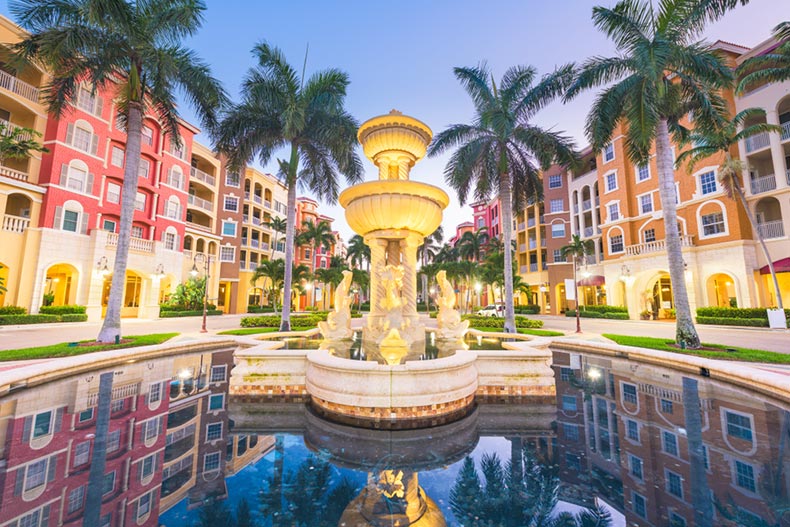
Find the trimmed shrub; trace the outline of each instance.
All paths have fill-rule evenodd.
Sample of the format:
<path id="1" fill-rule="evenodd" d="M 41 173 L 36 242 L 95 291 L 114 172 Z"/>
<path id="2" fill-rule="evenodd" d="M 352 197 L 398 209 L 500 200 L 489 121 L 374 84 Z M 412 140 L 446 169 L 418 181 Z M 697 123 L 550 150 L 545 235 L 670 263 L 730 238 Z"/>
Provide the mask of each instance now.
<path id="1" fill-rule="evenodd" d="M 580 318 L 598 318 L 622 320 L 629 320 L 627 309 L 621 306 L 587 306 L 580 311 Z M 565 317 L 575 317 L 577 312 L 571 308 L 565 311 Z"/>
<path id="2" fill-rule="evenodd" d="M 61 322 L 84 322 L 88 320 L 88 315 L 84 313 L 68 313 L 61 315 Z"/>
<path id="3" fill-rule="evenodd" d="M 514 309 L 517 314 L 536 314 L 540 313 L 540 305 L 528 304 L 530 305 L 515 306 Z"/>
<path id="4" fill-rule="evenodd" d="M 44 314 L 63 315 L 68 314 L 86 314 L 86 306 L 76 305 L 60 305 L 58 306 L 42 306 L 39 313 Z"/>
<path id="5" fill-rule="evenodd" d="M 273 312 L 273 306 L 264 306 L 252 305 L 248 305 L 247 308 L 246 312 L 249 313 L 262 313 Z"/>
<path id="6" fill-rule="evenodd" d="M 268 315 L 270 316 L 243 317 L 240 322 L 241 327 L 270 327 L 279 328 L 281 323 L 281 315 Z M 292 327 L 310 327 L 317 326 L 318 322 L 322 321 L 322 318 L 312 315 L 292 315 L 290 319 Z"/>
<path id="7" fill-rule="evenodd" d="M 160 318 L 177 318 L 181 317 L 202 316 L 204 310 L 195 310 L 193 311 L 160 311 Z M 224 313 L 220 310 L 212 309 L 207 309 L 207 316 L 214 316 L 221 315 Z"/>
<path id="8" fill-rule="evenodd" d="M 0 306 L 0 316 L 5 315 L 24 315 L 28 312 L 25 308 L 19 306 Z"/>
<path id="9" fill-rule="evenodd" d="M 698 317 L 712 317 L 721 318 L 744 319 L 767 319 L 766 308 L 741 308 L 719 307 L 703 307 L 697 308 L 696 313 Z M 790 319 L 790 309 L 784 309 L 786 318 Z"/>
<path id="10" fill-rule="evenodd" d="M 736 326 L 761 327 L 769 327 L 768 318 L 738 318 L 716 317 L 709 317 L 697 316 L 696 319 L 699 324 L 727 325 Z"/>
<path id="11" fill-rule="evenodd" d="M 461 319 L 470 321 L 470 327 L 479 327 L 500 329 L 504 329 L 504 318 L 494 317 L 485 317 L 470 315 L 463 315 Z M 544 324 L 542 320 L 536 320 L 521 316 L 515 316 L 516 328 L 541 328 Z"/>
<path id="12" fill-rule="evenodd" d="M 6 315 L 0 316 L 0 325 L 36 324 L 41 323 L 55 323 L 61 321 L 61 316 L 49 314 L 27 314 L 23 315 Z"/>

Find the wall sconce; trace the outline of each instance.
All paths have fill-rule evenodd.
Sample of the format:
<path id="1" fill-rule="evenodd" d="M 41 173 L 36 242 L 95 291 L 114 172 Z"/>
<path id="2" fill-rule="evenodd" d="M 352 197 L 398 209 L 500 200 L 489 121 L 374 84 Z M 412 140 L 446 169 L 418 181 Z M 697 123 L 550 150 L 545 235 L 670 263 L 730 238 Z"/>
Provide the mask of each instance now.
<path id="1" fill-rule="evenodd" d="M 162 263 L 158 264 L 152 276 L 154 278 L 160 279 L 165 277 L 164 267 Z"/>
<path id="2" fill-rule="evenodd" d="M 108 259 L 106 256 L 102 256 L 97 263 L 97 269 L 99 274 L 105 277 L 112 273 L 111 272 L 108 266 Z"/>
<path id="3" fill-rule="evenodd" d="M 630 276 L 631 271 L 629 267 L 625 264 L 624 263 L 621 267 L 621 275 L 622 277 L 626 277 Z"/>

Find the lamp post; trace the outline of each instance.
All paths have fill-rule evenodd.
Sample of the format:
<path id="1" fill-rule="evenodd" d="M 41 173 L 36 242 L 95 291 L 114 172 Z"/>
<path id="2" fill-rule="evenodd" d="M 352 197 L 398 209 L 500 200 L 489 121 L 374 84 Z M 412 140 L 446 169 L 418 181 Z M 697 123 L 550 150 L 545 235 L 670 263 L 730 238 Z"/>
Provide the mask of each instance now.
<path id="1" fill-rule="evenodd" d="M 574 286 L 574 293 L 576 304 L 576 333 L 582 333 L 580 323 L 580 303 L 577 278 L 578 258 L 575 254 L 574 257 L 574 274 L 573 278 Z"/>
<path id="2" fill-rule="evenodd" d="M 207 299 L 209 275 L 209 260 L 208 256 L 202 253 L 196 253 L 193 258 L 193 266 L 190 273 L 193 277 L 197 277 L 199 273 L 197 265 L 199 261 L 202 261 L 204 266 L 204 283 L 203 306 L 203 313 L 201 333 L 207 333 L 206 323 L 207 315 Z"/>

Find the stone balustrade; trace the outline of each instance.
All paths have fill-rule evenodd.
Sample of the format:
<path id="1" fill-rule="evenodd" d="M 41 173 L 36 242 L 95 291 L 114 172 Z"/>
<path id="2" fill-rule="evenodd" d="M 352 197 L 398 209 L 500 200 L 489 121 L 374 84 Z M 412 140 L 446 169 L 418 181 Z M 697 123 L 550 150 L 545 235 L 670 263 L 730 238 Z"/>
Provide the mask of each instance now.
<path id="1" fill-rule="evenodd" d="M 4 231 L 16 233 L 20 234 L 25 232 L 29 226 L 31 219 L 22 217 L 6 214 L 3 218 L 2 230 Z"/>
<path id="2" fill-rule="evenodd" d="M 627 256 L 634 256 L 658 252 L 666 252 L 666 240 L 660 240 L 627 246 L 625 251 Z M 683 235 L 680 237 L 681 243 L 681 247 L 693 247 L 693 236 L 689 235 Z"/>

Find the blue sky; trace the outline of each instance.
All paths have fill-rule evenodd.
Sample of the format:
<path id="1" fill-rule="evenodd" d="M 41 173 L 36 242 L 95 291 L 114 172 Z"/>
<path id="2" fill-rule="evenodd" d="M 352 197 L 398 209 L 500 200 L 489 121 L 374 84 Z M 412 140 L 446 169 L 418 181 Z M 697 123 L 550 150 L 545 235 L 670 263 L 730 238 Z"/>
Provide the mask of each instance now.
<path id="1" fill-rule="evenodd" d="M 237 0 L 207 0 L 206 22 L 199 34 L 188 43 L 211 65 L 232 96 L 237 98 L 239 82 L 253 62 L 249 49 L 263 39 L 282 48 L 292 64 L 301 66 L 309 42 L 308 73 L 334 66 L 348 72 L 351 80 L 347 101 L 348 110 L 361 121 L 395 108 L 425 122 L 437 133 L 452 123 L 470 121 L 473 106 L 451 73 L 454 66 L 472 65 L 486 59 L 497 78 L 512 64 L 532 64 L 542 74 L 563 63 L 579 61 L 593 54 L 612 54 L 612 46 L 592 25 L 590 16 L 593 5 L 614 5 L 614 0 L 505 1 L 441 0 L 430 1 L 404 0 L 398 2 L 290 0 L 284 2 Z M 788 16 L 787 0 L 752 0 L 748 6 L 737 8 L 705 32 L 708 40 L 721 39 L 751 47 L 769 37 L 771 28 Z M 595 93 L 588 93 L 567 105 L 554 104 L 541 112 L 535 120 L 543 126 L 565 131 L 584 146 L 583 122 Z M 446 157 L 420 161 L 412 173 L 413 178 L 442 186 Z M 451 191 L 452 202 L 445 214 L 444 228 L 449 238 L 456 224 L 471 218 L 471 208 L 460 206 Z M 346 240 L 351 234 L 340 207 L 323 205 L 323 209 L 336 220 L 335 225 Z M 374 166 L 366 161 L 367 179 L 375 178 Z M 8 0 L 0 0 L 0 12 L 8 16 Z M 184 105 L 183 116 L 194 122 L 192 109 Z M 273 163 L 263 168 L 273 172 Z"/>

